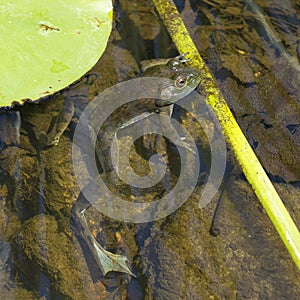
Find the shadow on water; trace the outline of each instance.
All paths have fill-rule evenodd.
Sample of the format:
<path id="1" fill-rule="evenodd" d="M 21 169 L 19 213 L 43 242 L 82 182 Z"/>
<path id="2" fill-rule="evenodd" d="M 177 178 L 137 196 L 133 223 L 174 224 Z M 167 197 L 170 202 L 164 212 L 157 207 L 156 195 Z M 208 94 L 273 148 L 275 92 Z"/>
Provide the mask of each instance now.
<path id="1" fill-rule="evenodd" d="M 228 149 L 228 162 L 232 175 L 226 184 L 218 214 L 219 236 L 212 236 L 209 231 L 218 197 L 203 209 L 198 209 L 198 202 L 209 172 L 210 154 L 203 128 L 214 124 L 198 123 L 192 113 L 175 106 L 173 116 L 187 128 L 200 151 L 200 173 L 194 192 L 180 208 L 163 219 L 147 223 L 126 223 L 109 218 L 92 207 L 85 214 L 92 235 L 106 250 L 126 257 L 130 268 L 136 277 L 120 272 L 109 272 L 105 277 L 84 240 L 78 234 L 72 218 L 72 210 L 80 194 L 72 165 L 72 139 L 81 112 L 100 92 L 117 83 L 140 75 L 140 60 L 177 56 L 176 50 L 150 2 L 151 1 L 115 1 L 115 27 L 106 51 L 94 68 L 85 75 L 78 84 L 37 104 L 27 103 L 22 107 L 0 111 L 0 293 L 2 299 L 297 299 L 300 293 L 298 271 Z M 299 36 L 300 6 L 294 1 L 182 1 L 176 2 L 191 35 L 242 129 L 268 173 L 298 227 L 300 226 L 299 200 L 300 164 L 299 106 L 300 52 Z M 126 134 L 119 139 L 122 146 L 131 145 L 130 165 L 137 174 L 144 176 L 150 172 L 148 161 L 153 154 L 160 154 L 168 160 L 167 174 L 161 182 L 145 192 L 115 180 L 113 173 L 102 174 L 112 192 L 130 201 L 149 202 L 159 199 L 176 185 L 181 170 L 179 150 L 165 139 L 150 134 L 134 143 Z M 66 106 L 64 94 L 74 101 L 75 111 L 57 146 L 43 147 L 36 132 L 49 132 L 50 124 Z M 100 158 L 104 155 L 106 161 L 108 151 L 102 145 Z M 104 165 L 97 161 L 99 171 Z"/>

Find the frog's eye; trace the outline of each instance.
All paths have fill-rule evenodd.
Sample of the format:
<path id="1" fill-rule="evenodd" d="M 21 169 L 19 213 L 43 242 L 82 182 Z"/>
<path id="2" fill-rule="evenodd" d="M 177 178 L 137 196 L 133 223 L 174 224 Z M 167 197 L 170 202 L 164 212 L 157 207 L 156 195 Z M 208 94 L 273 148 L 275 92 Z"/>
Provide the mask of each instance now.
<path id="1" fill-rule="evenodd" d="M 184 76 L 178 76 L 175 81 L 175 86 L 180 89 L 185 87 L 187 83 L 186 77 Z"/>

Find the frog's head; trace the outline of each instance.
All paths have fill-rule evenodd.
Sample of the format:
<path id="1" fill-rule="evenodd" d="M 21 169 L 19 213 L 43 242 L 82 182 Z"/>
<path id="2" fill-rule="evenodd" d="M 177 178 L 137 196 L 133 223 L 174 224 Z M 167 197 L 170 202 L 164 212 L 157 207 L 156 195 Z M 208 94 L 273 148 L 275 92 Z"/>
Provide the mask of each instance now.
<path id="1" fill-rule="evenodd" d="M 164 63 L 158 64 L 150 67 L 144 72 L 143 76 L 164 78 L 168 79 L 165 84 L 163 84 L 160 90 L 160 98 L 163 100 L 169 100 L 174 101 L 171 99 L 177 100 L 189 94 L 192 90 L 196 88 L 200 81 L 200 73 L 198 69 L 190 67 L 187 67 L 184 63 L 189 60 L 182 59 L 185 54 L 169 59 Z"/>

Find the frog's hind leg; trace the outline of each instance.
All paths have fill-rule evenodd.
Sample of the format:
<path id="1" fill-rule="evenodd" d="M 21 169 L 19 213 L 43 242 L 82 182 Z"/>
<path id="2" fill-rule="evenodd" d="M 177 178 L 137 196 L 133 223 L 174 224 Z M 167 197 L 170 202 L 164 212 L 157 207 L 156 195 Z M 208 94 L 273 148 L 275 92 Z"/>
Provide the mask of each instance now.
<path id="1" fill-rule="evenodd" d="M 126 273 L 130 275 L 135 277 L 127 265 L 127 257 L 122 255 L 115 254 L 108 251 L 103 247 L 99 244 L 92 234 L 90 230 L 85 216 L 85 212 L 92 204 L 84 197 L 83 193 L 80 193 L 79 197 L 73 208 L 72 214 L 72 218 L 76 233 L 85 243 L 102 272 L 104 276 L 111 271 Z"/>

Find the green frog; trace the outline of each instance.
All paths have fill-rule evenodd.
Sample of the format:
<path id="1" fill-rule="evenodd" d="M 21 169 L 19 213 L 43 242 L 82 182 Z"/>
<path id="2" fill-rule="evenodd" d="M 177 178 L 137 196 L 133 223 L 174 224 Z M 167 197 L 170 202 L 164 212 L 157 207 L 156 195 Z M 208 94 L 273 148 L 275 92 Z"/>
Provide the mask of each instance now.
<path id="1" fill-rule="evenodd" d="M 186 66 L 185 63 L 190 60 L 184 57 L 189 53 L 185 53 L 174 58 L 146 60 L 141 62 L 141 77 L 152 77 L 167 78 L 173 80 L 173 83 L 162 87 L 158 96 L 159 99 L 154 102 L 152 101 L 147 101 L 147 99 L 139 101 L 139 104 L 133 104 L 134 108 L 125 104 L 126 108 L 124 111 L 123 106 L 121 112 L 123 116 L 121 119 L 117 112 L 113 118 L 109 118 L 110 127 L 115 132 L 120 128 L 124 128 L 139 120 L 143 119 L 155 111 L 157 113 L 163 112 L 164 113 L 172 114 L 173 106 L 174 102 L 170 102 L 171 98 L 175 98 L 186 94 L 186 89 L 192 90 L 196 88 L 200 81 L 200 75 L 199 70 Z M 67 128 L 74 114 L 74 105 L 73 100 L 68 97 L 68 93 L 66 93 L 65 100 L 64 110 L 55 117 L 54 118 L 47 133 L 35 127 L 33 128 L 35 136 L 42 148 L 50 146 L 57 145 L 61 136 Z"/>
<path id="2" fill-rule="evenodd" d="M 183 147 L 191 151 L 188 144 L 182 140 L 170 122 L 174 104 L 171 99 L 177 96 L 177 98 L 196 88 L 200 81 L 200 74 L 198 70 L 185 65 L 187 52 L 174 58 L 148 61 L 142 64 L 142 77 L 157 77 L 171 79 L 170 84 L 162 85 L 159 89 L 158 99 L 142 99 L 128 103 L 120 107 L 108 117 L 101 129 L 100 133 L 96 133 L 98 141 L 96 145 L 96 155 L 103 173 L 106 174 L 111 168 L 107 162 L 107 156 L 109 149 L 105 149 L 105 144 L 110 145 L 113 138 L 122 130 L 141 120 L 146 120 L 150 115 L 157 114 L 160 116 L 168 116 L 168 118 L 159 118 L 162 128 L 168 131 L 173 137 L 172 142 L 178 146 Z M 108 251 L 99 244 L 90 232 L 84 213 L 92 205 L 80 194 L 73 208 L 72 214 L 77 233 L 84 240 L 104 275 L 110 271 L 124 272 L 134 276 L 133 272 L 127 266 L 125 256 L 114 254 Z M 65 101 L 65 111 L 59 114 L 48 133 L 35 130 L 35 135 L 43 147 L 47 147 L 58 144 L 61 136 L 73 117 L 74 108 L 71 100 L 66 98 Z"/>

